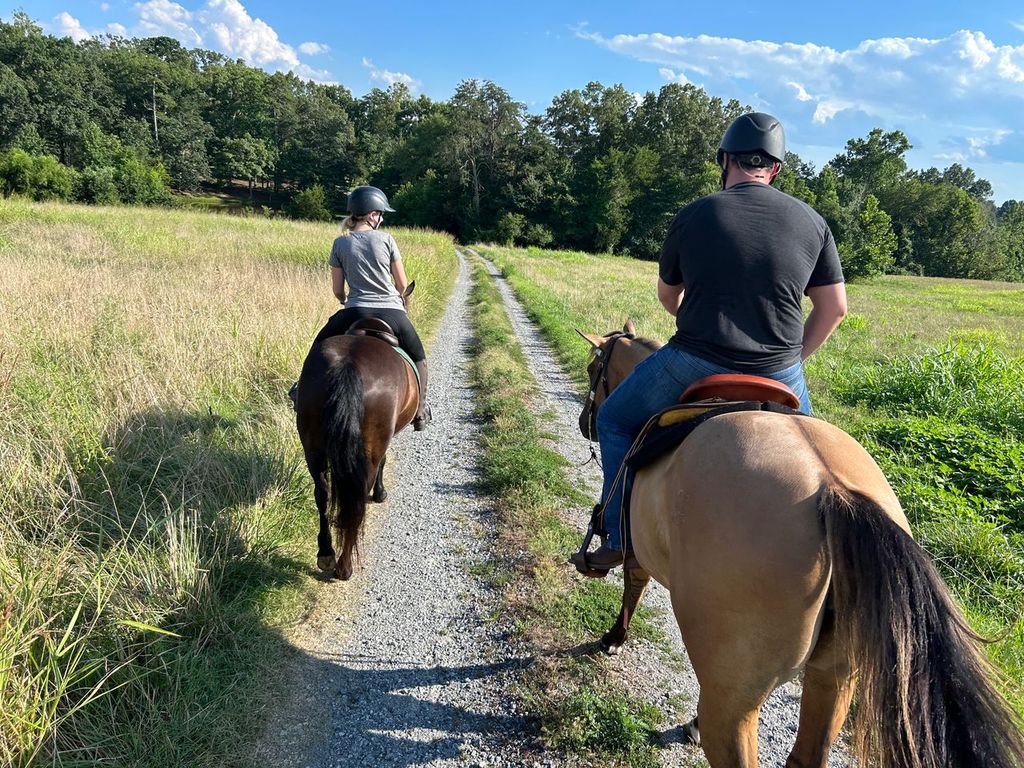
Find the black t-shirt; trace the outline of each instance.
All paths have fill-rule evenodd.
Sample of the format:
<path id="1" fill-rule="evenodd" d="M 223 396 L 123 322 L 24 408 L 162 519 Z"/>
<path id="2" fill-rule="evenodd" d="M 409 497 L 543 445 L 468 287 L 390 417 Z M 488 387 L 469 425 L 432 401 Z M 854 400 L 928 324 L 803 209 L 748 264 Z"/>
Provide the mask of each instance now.
<path id="1" fill-rule="evenodd" d="M 842 283 L 844 279 L 836 247 L 827 224 L 810 206 L 764 183 L 747 182 L 697 200 L 680 210 L 671 224 L 660 257 L 660 278 L 668 285 L 684 285 L 685 293 L 677 318 L 677 332 L 669 342 L 723 367 L 769 373 L 784 369 L 800 360 L 803 333 L 802 298 L 807 288 Z"/>

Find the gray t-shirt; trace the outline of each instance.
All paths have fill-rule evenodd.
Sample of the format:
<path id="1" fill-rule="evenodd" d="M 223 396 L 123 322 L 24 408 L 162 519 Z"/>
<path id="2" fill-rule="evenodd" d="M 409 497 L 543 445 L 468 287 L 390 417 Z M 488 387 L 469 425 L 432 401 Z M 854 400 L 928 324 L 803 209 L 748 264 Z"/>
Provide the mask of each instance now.
<path id="1" fill-rule="evenodd" d="M 391 268 L 393 263 L 401 261 L 401 255 L 392 234 L 375 230 L 354 232 L 339 237 L 334 241 L 329 259 L 329 265 L 342 268 L 349 289 L 345 307 L 391 308 L 404 309 L 401 298 L 392 280 Z"/>
<path id="2" fill-rule="evenodd" d="M 678 213 L 669 229 L 660 257 L 660 276 L 667 285 L 685 285 L 684 298 L 677 316 L 677 333 L 669 342 L 718 365 L 740 371 L 775 372 L 800 361 L 803 329 L 802 298 L 808 288 L 844 282 L 844 278 L 833 237 L 825 221 L 810 206 L 770 186 L 759 183 L 743 183 L 692 202 Z"/>

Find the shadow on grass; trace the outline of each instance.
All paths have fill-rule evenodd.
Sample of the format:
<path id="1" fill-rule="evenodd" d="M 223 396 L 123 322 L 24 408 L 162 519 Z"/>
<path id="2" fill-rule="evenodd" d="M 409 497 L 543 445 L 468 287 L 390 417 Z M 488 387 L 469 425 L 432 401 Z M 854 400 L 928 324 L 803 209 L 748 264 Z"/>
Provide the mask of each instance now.
<path id="1" fill-rule="evenodd" d="M 256 429 L 212 413 L 153 408 L 138 412 L 103 436 L 103 445 L 107 447 L 107 459 L 94 465 L 81 479 L 82 498 L 93 514 L 83 521 L 83 530 L 97 535 L 90 538 L 98 545 L 104 540 L 144 536 L 148 527 L 178 508 L 197 512 L 202 523 L 215 527 L 224 522 L 225 512 L 259 502 L 272 487 L 286 481 L 285 457 L 267 452 L 261 446 Z"/>

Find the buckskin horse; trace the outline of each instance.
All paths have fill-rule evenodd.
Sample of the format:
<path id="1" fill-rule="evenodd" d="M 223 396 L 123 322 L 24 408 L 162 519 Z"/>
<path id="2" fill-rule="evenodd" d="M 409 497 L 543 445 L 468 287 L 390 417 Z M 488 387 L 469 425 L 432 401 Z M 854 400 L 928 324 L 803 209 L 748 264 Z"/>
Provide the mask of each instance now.
<path id="1" fill-rule="evenodd" d="M 626 570 L 622 612 L 602 641 L 610 651 L 624 643 L 630 618 L 651 576 L 669 589 L 675 617 L 701 689 L 695 719 L 683 729 L 701 744 L 712 768 L 756 768 L 758 710 L 777 685 L 804 672 L 799 728 L 786 768 L 827 767 L 828 752 L 845 721 L 855 689 L 859 692 L 852 743 L 860 765 L 887 768 L 1007 768 L 1024 765 L 1024 741 L 1015 718 L 990 681 L 990 669 L 976 646 L 980 639 L 969 627 L 925 551 L 914 540 L 899 502 L 876 463 L 850 435 L 820 419 L 763 412 L 720 415 L 701 424 L 685 441 L 636 474 L 631 497 L 631 533 L 638 568 Z M 589 368 L 592 395 L 579 420 L 585 437 L 591 437 L 591 413 L 638 363 L 661 345 L 635 336 L 629 321 L 622 331 L 602 337 L 580 333 L 593 347 Z"/>
<path id="2" fill-rule="evenodd" d="M 387 496 L 383 481 L 386 452 L 392 437 L 411 422 L 418 410 L 419 386 L 413 367 L 396 351 L 397 340 L 389 337 L 387 326 L 380 321 L 360 321 L 345 335 L 329 337 L 311 349 L 304 363 L 296 395 L 296 422 L 306 462 L 314 483 L 314 494 L 320 520 L 317 560 L 318 567 L 346 581 L 353 575 L 352 555 L 357 546 L 369 496 L 375 502 L 383 502 Z M 371 331 L 363 335 L 349 335 L 357 332 L 368 323 Z M 336 533 L 337 556 L 330 529 Z"/>

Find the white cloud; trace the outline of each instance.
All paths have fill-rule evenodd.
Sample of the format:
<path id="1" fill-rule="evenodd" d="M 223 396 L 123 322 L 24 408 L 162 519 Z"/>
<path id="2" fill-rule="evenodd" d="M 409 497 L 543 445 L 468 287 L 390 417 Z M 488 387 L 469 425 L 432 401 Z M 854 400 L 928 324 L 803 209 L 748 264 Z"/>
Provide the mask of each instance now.
<path id="1" fill-rule="evenodd" d="M 1014 132 L 1009 129 L 977 129 L 968 135 L 951 137 L 944 142 L 948 149 L 934 155 L 937 159 L 960 163 L 985 161 L 992 160 L 992 151 L 1001 147 Z"/>
<path id="2" fill-rule="evenodd" d="M 106 2 L 101 2 L 99 8 L 100 6 L 101 11 L 107 12 L 110 8 L 110 4 Z"/>
<path id="3" fill-rule="evenodd" d="M 794 81 L 790 81 L 785 84 L 793 89 L 797 92 L 795 98 L 799 101 L 811 101 L 813 98 L 806 90 L 802 84 Z"/>
<path id="4" fill-rule="evenodd" d="M 1015 28 L 1020 31 L 1024 31 L 1024 21 L 1011 21 L 1010 24 Z"/>
<path id="5" fill-rule="evenodd" d="M 305 55 L 317 55 L 326 53 L 331 49 L 327 45 L 312 41 L 301 43 L 298 47 L 299 52 Z"/>
<path id="6" fill-rule="evenodd" d="M 193 15 L 187 9 L 171 0 L 147 0 L 147 2 L 137 3 L 133 9 L 138 16 L 138 22 L 132 30 L 132 34 L 140 37 L 163 36 L 175 38 L 187 46 L 200 46 L 204 38 L 193 26 Z"/>
<path id="7" fill-rule="evenodd" d="M 146 37 L 165 36 L 173 38 L 190 47 L 206 47 L 236 58 L 244 59 L 248 64 L 264 68 L 291 71 L 303 78 L 326 83 L 335 82 L 329 71 L 311 67 L 300 60 L 296 49 L 282 41 L 275 30 L 261 19 L 251 17 L 240 0 L 207 0 L 199 10 L 193 11 L 172 0 L 144 0 L 135 3 L 131 10 L 136 18 L 132 24 L 110 23 L 103 29 L 87 29 L 74 17 L 66 12 L 59 14 L 49 26 L 55 33 L 79 41 L 106 33 L 126 37 Z M 328 45 L 305 41 L 297 49 L 306 56 L 330 51 Z M 401 78 L 400 73 L 383 73 Z"/>
<path id="8" fill-rule="evenodd" d="M 292 69 L 298 67 L 299 61 L 294 49 L 280 40 L 275 30 L 259 18 L 253 19 L 239 0 L 209 0 L 206 6 L 198 15 L 208 33 L 216 43 L 218 50 L 245 59 L 248 63 L 258 66 L 277 65 L 281 68 Z"/>
<path id="9" fill-rule="evenodd" d="M 812 118 L 813 122 L 821 124 L 826 123 L 841 112 L 852 108 L 855 106 L 853 102 L 846 101 L 839 99 L 827 99 L 823 100 L 818 100 Z"/>
<path id="10" fill-rule="evenodd" d="M 1008 101 L 1024 104 L 1024 46 L 997 45 L 983 33 L 964 29 L 941 39 L 904 37 L 862 41 L 857 47 L 841 50 L 812 43 L 787 43 L 708 36 L 672 36 L 659 33 L 606 37 L 583 27 L 576 27 L 576 36 L 628 57 L 658 65 L 660 74 L 670 80 L 697 79 L 717 93 L 749 92 L 752 81 L 761 97 L 777 104 L 805 102 L 813 106 L 814 120 L 825 123 L 842 112 L 856 111 L 876 118 L 907 121 L 946 109 L 965 111 L 978 108 L 992 115 Z"/>
<path id="11" fill-rule="evenodd" d="M 421 83 L 410 75 L 399 72 L 394 72 L 376 67 L 369 58 L 363 58 L 362 63 L 370 72 L 370 81 L 387 87 L 397 83 L 402 83 L 409 87 L 410 91 L 414 92 L 420 87 Z"/>
<path id="12" fill-rule="evenodd" d="M 92 36 L 81 24 L 79 20 L 66 12 L 62 12 L 55 17 L 53 21 L 56 28 L 56 34 L 61 37 L 69 37 L 76 42 L 80 42 Z"/>
<path id="13" fill-rule="evenodd" d="M 682 84 L 686 84 L 690 82 L 684 73 L 678 73 L 667 67 L 663 67 L 658 70 L 659 74 L 667 81 Z"/>

